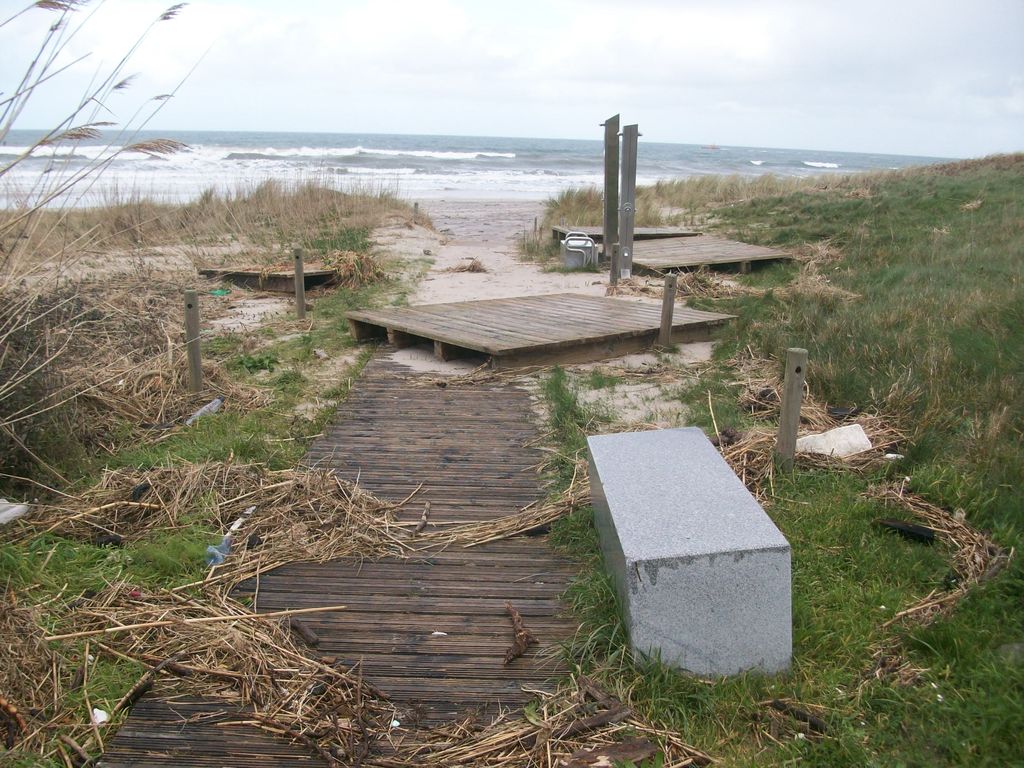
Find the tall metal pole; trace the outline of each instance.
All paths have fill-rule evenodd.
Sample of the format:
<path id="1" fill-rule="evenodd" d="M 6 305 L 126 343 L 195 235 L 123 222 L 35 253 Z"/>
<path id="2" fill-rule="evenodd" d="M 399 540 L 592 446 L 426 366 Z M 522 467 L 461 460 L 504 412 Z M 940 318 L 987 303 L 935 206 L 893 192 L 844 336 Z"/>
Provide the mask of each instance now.
<path id="1" fill-rule="evenodd" d="M 622 150 L 619 221 L 620 265 L 620 277 L 627 280 L 631 275 L 633 256 L 633 236 L 635 219 L 636 171 L 637 160 L 638 124 L 624 126 L 622 136 Z"/>
<path id="2" fill-rule="evenodd" d="M 604 198 L 603 235 L 602 245 L 604 258 L 610 260 L 614 244 L 618 241 L 618 216 L 619 194 L 618 184 L 620 116 L 617 114 L 604 122 Z"/>

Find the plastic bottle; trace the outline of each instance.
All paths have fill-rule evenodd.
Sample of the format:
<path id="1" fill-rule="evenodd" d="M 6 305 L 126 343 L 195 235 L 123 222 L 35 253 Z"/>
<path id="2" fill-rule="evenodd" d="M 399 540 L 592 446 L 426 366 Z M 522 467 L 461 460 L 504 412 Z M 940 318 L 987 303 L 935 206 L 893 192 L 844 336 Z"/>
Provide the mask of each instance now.
<path id="1" fill-rule="evenodd" d="M 214 413 L 220 409 L 224 401 L 224 397 L 218 396 L 215 399 L 203 406 L 191 415 L 185 422 L 185 426 L 190 426 L 201 417 Z"/>

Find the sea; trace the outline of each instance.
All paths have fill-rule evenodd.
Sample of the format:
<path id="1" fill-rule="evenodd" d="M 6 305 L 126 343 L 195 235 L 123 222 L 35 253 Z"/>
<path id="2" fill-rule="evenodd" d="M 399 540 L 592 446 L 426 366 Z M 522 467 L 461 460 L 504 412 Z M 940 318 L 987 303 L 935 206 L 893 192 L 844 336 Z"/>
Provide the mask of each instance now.
<path id="1" fill-rule="evenodd" d="M 205 131 L 144 131 L 126 137 L 109 134 L 100 138 L 40 148 L 17 163 L 41 132 L 14 129 L 0 146 L 0 206 L 17 208 L 43 189 L 58 190 L 65 180 L 84 173 L 84 180 L 56 199 L 60 205 L 98 205 L 141 196 L 165 202 L 185 202 L 210 189 L 223 193 L 241 193 L 271 179 L 286 183 L 314 181 L 345 190 L 387 190 L 410 199 L 544 199 L 566 189 L 603 185 L 603 144 L 601 140 L 378 134 Z M 891 169 L 942 162 L 943 158 L 830 151 L 647 142 L 639 139 L 637 184 L 712 174 L 755 176 L 766 174 L 791 177 Z M 130 144 L 159 138 L 172 139 L 186 146 L 165 157 L 124 150 Z M 100 165 L 99 174 L 86 173 Z"/>

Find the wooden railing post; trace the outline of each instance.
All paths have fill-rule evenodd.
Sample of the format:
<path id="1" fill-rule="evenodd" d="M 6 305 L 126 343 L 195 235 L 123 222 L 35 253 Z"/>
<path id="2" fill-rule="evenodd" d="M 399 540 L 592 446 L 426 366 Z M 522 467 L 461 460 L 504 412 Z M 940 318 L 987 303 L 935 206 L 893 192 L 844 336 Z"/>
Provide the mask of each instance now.
<path id="1" fill-rule="evenodd" d="M 808 357 L 807 349 L 789 348 L 786 354 L 786 365 L 781 403 L 781 410 L 777 438 L 776 451 L 784 471 L 792 471 L 795 460 L 796 444 Z"/>
<path id="2" fill-rule="evenodd" d="M 677 277 L 674 273 L 666 276 L 664 283 L 660 333 L 658 343 L 660 347 L 667 348 L 671 346 L 673 318 L 675 299 L 677 284 Z"/>
<path id="3" fill-rule="evenodd" d="M 615 115 L 604 122 L 604 198 L 603 229 L 602 247 L 604 258 L 610 259 L 612 254 L 612 248 L 618 240 L 618 215 L 619 195 L 618 180 L 619 158 L 619 133 L 620 119 L 619 115 Z"/>
<path id="4" fill-rule="evenodd" d="M 294 248 L 294 281 L 296 312 L 297 318 L 301 320 L 305 318 L 306 314 L 305 289 L 304 278 L 304 256 L 303 249 L 299 248 Z"/>
<path id="5" fill-rule="evenodd" d="M 185 310 L 185 342 L 189 375 L 189 392 L 197 393 L 203 390 L 203 378 L 200 343 L 200 315 L 198 294 L 196 290 L 186 290 L 184 294 Z"/>

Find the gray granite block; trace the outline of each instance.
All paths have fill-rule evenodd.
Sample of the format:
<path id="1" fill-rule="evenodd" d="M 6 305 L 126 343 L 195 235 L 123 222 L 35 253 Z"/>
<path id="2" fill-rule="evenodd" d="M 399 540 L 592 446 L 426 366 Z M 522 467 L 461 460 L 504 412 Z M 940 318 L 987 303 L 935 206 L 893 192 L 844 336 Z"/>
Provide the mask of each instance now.
<path id="1" fill-rule="evenodd" d="M 644 654 L 659 656 L 664 662 L 703 676 L 731 675 L 751 669 L 774 673 L 788 668 L 791 655 L 791 568 L 789 543 L 699 428 L 686 428 L 588 437 L 592 500 L 606 565 L 615 581 L 633 647 Z"/>

